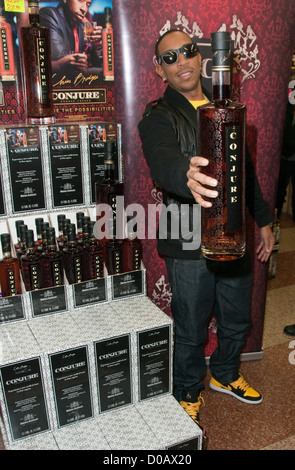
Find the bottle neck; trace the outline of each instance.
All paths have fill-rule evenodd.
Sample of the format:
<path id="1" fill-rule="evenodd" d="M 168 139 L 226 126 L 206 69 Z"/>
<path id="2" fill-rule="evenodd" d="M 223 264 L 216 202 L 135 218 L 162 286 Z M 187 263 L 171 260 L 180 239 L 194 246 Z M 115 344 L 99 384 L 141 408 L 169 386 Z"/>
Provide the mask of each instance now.
<path id="1" fill-rule="evenodd" d="M 212 71 L 212 78 L 213 96 L 213 100 L 226 100 L 231 98 L 231 76 L 230 71 Z"/>
<path id="2" fill-rule="evenodd" d="M 107 180 L 114 180 L 114 175 L 113 162 L 109 163 L 105 163 L 104 179 Z"/>
<path id="3" fill-rule="evenodd" d="M 35 23 L 39 23 L 39 9 L 38 5 L 32 4 L 34 5 L 30 5 L 29 3 L 29 23 L 31 24 Z"/>

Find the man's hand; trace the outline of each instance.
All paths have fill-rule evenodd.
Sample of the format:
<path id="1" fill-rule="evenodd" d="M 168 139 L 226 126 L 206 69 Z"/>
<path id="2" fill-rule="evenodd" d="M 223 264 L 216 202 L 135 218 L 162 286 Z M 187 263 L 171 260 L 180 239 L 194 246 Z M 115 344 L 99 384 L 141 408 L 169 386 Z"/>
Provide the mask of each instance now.
<path id="1" fill-rule="evenodd" d="M 210 198 L 216 198 L 218 195 L 218 191 L 210 189 L 209 187 L 213 188 L 217 186 L 218 182 L 217 180 L 206 175 L 201 172 L 202 168 L 208 165 L 209 161 L 202 157 L 197 156 L 190 159 L 190 166 L 187 175 L 188 180 L 187 185 L 191 191 L 195 201 L 203 207 L 207 208 L 212 206 L 212 203 L 203 199 L 203 196 Z"/>
<path id="2" fill-rule="evenodd" d="M 258 258 L 261 262 L 265 262 L 268 260 L 271 253 L 272 252 L 275 241 L 272 231 L 271 227 L 268 225 L 261 228 L 260 229 L 260 233 L 261 239 L 256 251 L 257 256 Z"/>

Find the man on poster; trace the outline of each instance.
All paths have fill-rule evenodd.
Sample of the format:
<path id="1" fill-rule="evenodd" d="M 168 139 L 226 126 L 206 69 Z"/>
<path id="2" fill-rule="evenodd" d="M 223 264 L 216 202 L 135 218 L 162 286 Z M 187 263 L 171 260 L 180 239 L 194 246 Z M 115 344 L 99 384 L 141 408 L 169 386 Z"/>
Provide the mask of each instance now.
<path id="1" fill-rule="evenodd" d="M 99 61 L 98 53 L 102 38 L 102 26 L 96 26 L 89 41 L 85 41 L 83 33 L 83 23 L 87 21 L 86 17 L 92 0 L 62 0 L 57 7 L 45 7 L 40 9 L 40 23 L 50 29 L 51 39 L 51 45 L 52 67 L 53 73 L 63 72 L 72 73 L 85 70 L 91 65 L 91 67 L 98 67 Z"/>

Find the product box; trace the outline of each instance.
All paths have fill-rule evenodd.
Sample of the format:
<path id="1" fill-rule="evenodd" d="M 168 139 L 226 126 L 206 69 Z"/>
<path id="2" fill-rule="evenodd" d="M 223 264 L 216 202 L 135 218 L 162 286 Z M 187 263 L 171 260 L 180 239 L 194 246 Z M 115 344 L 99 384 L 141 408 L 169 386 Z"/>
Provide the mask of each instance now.
<path id="1" fill-rule="evenodd" d="M 41 434 L 50 431 L 52 423 L 52 419 L 46 387 L 46 381 L 44 377 L 44 366 L 40 352 L 39 345 L 29 328 L 27 322 L 8 324 L 0 328 L 0 343 L 1 347 L 0 360 L 0 400 L 5 430 L 3 436 L 5 445 L 10 445 L 15 442 Z"/>
<path id="2" fill-rule="evenodd" d="M 145 296 L 139 296 L 129 299 L 113 302 L 112 301 L 111 305 L 126 328 L 131 334 L 131 346 L 134 374 L 135 402 L 145 400 L 163 394 L 171 394 L 172 388 L 172 320 Z"/>
<path id="3" fill-rule="evenodd" d="M 125 409 L 122 409 L 99 416 L 99 423 L 103 434 L 111 449 L 114 450 L 150 450 L 159 449 L 159 442 L 149 426 L 135 407 L 129 407 Z"/>
<path id="4" fill-rule="evenodd" d="M 44 364 L 44 373 L 49 399 L 49 403 L 52 409 L 53 423 L 53 429 L 69 425 L 75 422 L 93 417 L 93 392 L 90 369 L 94 367 L 91 363 L 92 354 L 90 354 L 87 344 L 85 344 L 82 332 L 77 330 L 77 326 L 71 318 L 69 314 L 65 313 L 66 314 L 49 316 L 41 318 L 37 318 L 29 322 L 29 326 L 35 337 L 39 345 L 41 351 Z"/>
<path id="5" fill-rule="evenodd" d="M 111 448 L 106 440 L 99 424 L 99 419 L 95 418 L 93 419 L 76 423 L 72 426 L 68 426 L 65 428 L 61 428 L 53 432 L 54 439 L 59 450 L 111 450 Z"/>
<path id="6" fill-rule="evenodd" d="M 100 414 L 112 410 L 132 405 L 134 394 L 134 379 L 133 362 L 131 354 L 131 340 L 129 331 L 119 315 L 112 309 L 111 304 L 100 305 L 95 308 L 89 308 L 78 311 L 71 312 L 71 316 L 74 320 L 90 348 L 93 348 L 93 356 L 95 363 L 95 367 L 92 371 L 96 389 L 95 398 L 95 411 Z"/>
<path id="7" fill-rule="evenodd" d="M 179 404 L 172 395 L 166 395 L 136 404 L 137 410 L 155 435 L 159 446 L 163 449 L 178 450 L 202 450 L 202 430 L 190 417 Z"/>

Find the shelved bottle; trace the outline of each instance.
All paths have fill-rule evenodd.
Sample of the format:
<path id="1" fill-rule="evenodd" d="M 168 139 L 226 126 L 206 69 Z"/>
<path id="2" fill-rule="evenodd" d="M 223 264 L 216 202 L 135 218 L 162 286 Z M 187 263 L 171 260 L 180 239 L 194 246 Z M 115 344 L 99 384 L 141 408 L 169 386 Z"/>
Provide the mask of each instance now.
<path id="1" fill-rule="evenodd" d="M 70 284 L 78 283 L 83 281 L 82 262 L 82 247 L 77 243 L 76 234 L 76 229 L 75 224 L 71 224 L 67 225 L 68 233 L 67 238 L 67 242 L 63 249 L 63 266 L 68 280 Z"/>
<path id="2" fill-rule="evenodd" d="M 13 257 L 11 253 L 11 241 L 10 234 L 6 233 L 1 235 L 1 239 L 3 258 L 0 262 L 0 280 L 2 297 L 14 296 L 20 294 L 21 294 L 21 285 L 19 263 L 18 259 Z"/>
<path id="3" fill-rule="evenodd" d="M 103 267 L 104 269 L 103 260 L 103 248 L 95 236 L 93 230 L 95 223 L 92 221 L 88 223 L 88 231 L 89 235 L 84 244 L 83 257 L 83 276 L 84 280 L 97 279 L 104 277 Z"/>
<path id="4" fill-rule="evenodd" d="M 0 0 L 0 32 L 1 36 L 0 53 L 0 81 L 16 81 L 16 73 L 14 56 L 12 36 L 12 32 L 10 24 L 6 22 L 5 15 L 4 0 Z"/>
<path id="5" fill-rule="evenodd" d="M 62 285 L 64 282 L 63 277 L 62 254 L 57 248 L 56 240 L 55 227 L 46 227 L 46 234 L 47 244 L 46 251 L 42 255 L 41 259 L 42 279 L 42 287 L 45 288 Z"/>
<path id="6" fill-rule="evenodd" d="M 28 120 L 30 124 L 51 124 L 55 122 L 52 92 L 52 73 L 51 58 L 50 29 L 40 25 L 39 18 L 39 7 L 38 0 L 28 0 L 29 16 L 29 26 L 21 28 L 22 52 L 25 77 L 27 109 Z"/>
<path id="7" fill-rule="evenodd" d="M 122 268 L 123 272 L 128 272 L 142 269 L 141 268 L 142 250 L 142 245 L 141 240 L 136 237 L 136 232 L 133 230 L 128 230 L 128 237 L 123 240 L 122 251 Z"/>
<path id="8" fill-rule="evenodd" d="M 31 291 L 36 290 L 41 288 L 41 257 L 39 253 L 35 251 L 34 236 L 34 231 L 30 229 L 26 231 L 26 254 L 21 256 L 21 269 L 22 275 L 26 290 Z"/>
<path id="9" fill-rule="evenodd" d="M 226 32 L 211 33 L 213 54 L 212 67 L 213 101 L 209 103 L 199 107 L 198 112 L 200 139 L 200 154 L 209 160 L 209 165 L 202 170 L 206 174 L 218 180 L 217 192 L 219 196 L 215 199 L 211 199 L 212 207 L 208 208 L 202 208 L 202 226 L 201 249 L 203 255 L 208 258 L 221 261 L 233 260 L 243 256 L 246 248 L 245 195 L 245 145 L 246 123 L 246 109 L 245 105 L 231 101 L 231 58 L 230 33 Z"/>
<path id="10" fill-rule="evenodd" d="M 98 222 L 102 218 L 110 220 L 102 209 L 100 205 L 105 204 L 110 208 L 110 216 L 112 216 L 112 224 L 105 224 L 104 230 L 104 234 L 98 234 L 103 243 L 105 239 L 110 239 L 114 236 L 118 235 L 117 219 L 120 215 L 118 213 L 117 196 L 122 196 L 124 193 L 124 187 L 123 183 L 115 179 L 114 164 L 113 156 L 114 148 L 114 143 L 109 141 L 105 143 L 105 154 L 106 156 L 104 162 L 105 168 L 103 182 L 95 184 L 96 214 L 96 218 Z"/>
<path id="11" fill-rule="evenodd" d="M 103 61 L 103 79 L 106 81 L 114 81 L 114 60 L 113 39 L 112 16 L 111 8 L 107 7 L 105 10 L 105 27 L 102 32 Z"/>

